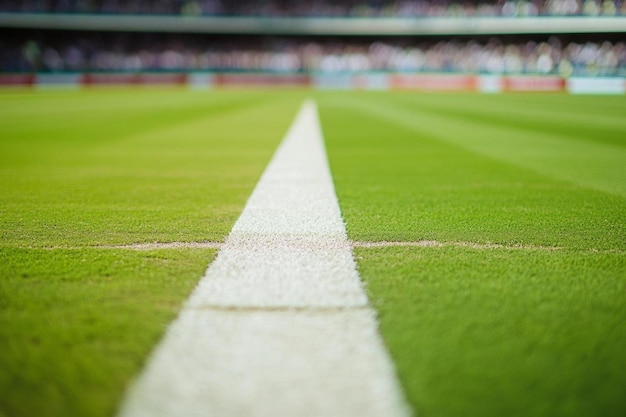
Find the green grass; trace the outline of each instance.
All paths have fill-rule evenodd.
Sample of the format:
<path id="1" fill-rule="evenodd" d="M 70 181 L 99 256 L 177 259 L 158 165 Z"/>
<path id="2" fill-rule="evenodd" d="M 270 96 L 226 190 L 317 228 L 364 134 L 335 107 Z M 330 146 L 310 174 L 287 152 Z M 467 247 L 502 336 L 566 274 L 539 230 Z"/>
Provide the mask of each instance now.
<path id="1" fill-rule="evenodd" d="M 464 248 L 387 248 L 383 249 L 359 249 L 361 275 L 366 282 L 374 305 L 382 320 L 382 332 L 394 358 L 402 382 L 418 416 L 623 416 L 626 409 L 624 395 L 626 360 L 625 302 L 626 284 L 624 255 L 613 253 L 573 253 L 530 250 L 480 250 Z"/>
<path id="2" fill-rule="evenodd" d="M 433 112 L 431 102 L 448 100 L 450 107 L 476 112 L 481 108 L 488 115 L 496 108 L 533 106 L 524 101 L 516 103 L 518 96 L 422 95 L 375 95 L 368 99 L 329 98 L 322 102 L 322 117 L 335 181 L 350 236 L 357 240 L 411 240 L 430 239 L 529 244 L 604 249 L 623 248 L 626 241 L 624 202 L 626 182 L 626 134 L 621 145 L 563 136 L 537 138 L 536 132 L 525 128 L 526 118 L 513 119 L 508 128 L 493 128 L 489 122 L 463 122 L 456 116 Z M 558 96 L 562 101 L 561 107 L 571 107 L 580 97 Z M 619 106 L 626 112 L 626 100 L 609 96 Z M 626 133 L 626 120 L 617 115 L 612 122 L 622 122 L 622 130 Z M 585 120 L 578 115 L 572 117 L 572 123 L 585 125 Z M 546 96 L 534 96 L 540 104 Z M 578 161 L 584 161 L 575 169 L 571 166 Z M 593 108 L 591 97 L 586 106 Z"/>
<path id="3" fill-rule="evenodd" d="M 0 416 L 112 416 L 126 388 L 214 256 L 215 250 L 156 250 L 140 252 L 120 249 L 105 249 L 101 246 L 148 242 L 222 241 L 230 230 L 269 159 L 297 111 L 300 98 L 262 93 L 195 93 L 176 90 L 95 90 L 57 93 L 0 92 L 0 347 Z"/>
<path id="4" fill-rule="evenodd" d="M 435 240 L 445 243 L 521 245 L 528 249 L 492 249 L 450 246 L 429 248 L 403 247 L 357 249 L 358 265 L 370 298 L 380 315 L 382 333 L 395 362 L 409 401 L 419 416 L 625 416 L 626 350 L 626 100 L 622 97 L 575 97 L 559 95 L 509 95 L 497 96 L 414 94 L 364 94 L 360 96 L 326 96 L 321 99 L 322 118 L 336 188 L 350 237 L 357 241 L 406 241 Z"/>
<path id="5" fill-rule="evenodd" d="M 1 142 L 0 163 L 0 187 L 2 191 L 0 226 L 2 237 L 0 244 L 37 246 L 118 244 L 130 242 L 220 240 L 228 233 L 266 164 L 297 110 L 298 100 L 275 100 L 268 94 L 208 94 L 173 91 L 150 91 L 122 90 L 30 95 L 2 95 L 0 103 Z"/>
<path id="6" fill-rule="evenodd" d="M 317 99 L 338 196 L 350 238 L 356 241 L 405 241 L 436 240 L 443 243 L 520 245 L 524 248 L 420 247 L 356 248 L 359 269 L 381 321 L 381 331 L 394 360 L 409 402 L 419 416 L 625 416 L 626 354 L 626 98 L 533 94 L 500 95 L 321 92 L 311 94 Z M 105 246 L 152 242 L 223 241 L 308 91 L 236 91 L 188 92 L 179 90 L 115 89 L 72 92 L 0 92 L 0 412 L 0 416 L 109 416 L 114 413 L 130 380 L 134 377 L 214 255 L 215 250 L 183 249 L 136 251 Z"/>
<path id="7" fill-rule="evenodd" d="M 149 349 L 157 343 L 166 325 L 178 311 L 182 300 L 186 297 L 202 274 L 205 266 L 214 254 L 214 250 L 158 250 L 142 252 L 123 250 L 89 249 L 40 249 L 2 248 L 0 252 L 3 261 L 0 265 L 0 341 L 2 348 L 0 355 L 1 416 L 97 416 L 112 415 L 129 379 L 139 370 Z"/>

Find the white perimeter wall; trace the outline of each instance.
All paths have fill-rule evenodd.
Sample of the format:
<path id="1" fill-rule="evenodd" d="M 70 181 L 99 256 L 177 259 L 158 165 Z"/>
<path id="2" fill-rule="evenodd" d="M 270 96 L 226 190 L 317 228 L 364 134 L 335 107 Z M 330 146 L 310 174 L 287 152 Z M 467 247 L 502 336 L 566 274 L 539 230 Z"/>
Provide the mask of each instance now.
<path id="1" fill-rule="evenodd" d="M 606 77 L 590 78 L 580 78 L 576 77 L 567 79 L 567 91 L 573 94 L 622 94 L 626 93 L 626 80 L 623 78 Z"/>

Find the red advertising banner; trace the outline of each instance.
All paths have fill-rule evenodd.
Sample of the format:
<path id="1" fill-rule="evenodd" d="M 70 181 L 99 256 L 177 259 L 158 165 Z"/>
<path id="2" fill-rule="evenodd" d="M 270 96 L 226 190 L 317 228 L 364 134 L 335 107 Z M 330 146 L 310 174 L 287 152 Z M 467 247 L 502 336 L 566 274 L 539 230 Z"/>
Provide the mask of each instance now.
<path id="1" fill-rule="evenodd" d="M 180 73 L 174 73 L 170 74 L 166 73 L 133 74 L 115 73 L 100 73 L 96 74 L 85 74 L 83 80 L 83 84 L 87 86 L 94 85 L 182 85 L 186 83 L 187 79 L 186 74 Z"/>
<path id="2" fill-rule="evenodd" d="M 311 76 L 304 74 L 216 74 L 213 85 L 221 86 L 264 87 L 264 86 L 273 87 L 281 86 L 288 87 L 296 87 L 311 86 Z"/>
<path id="3" fill-rule="evenodd" d="M 435 74 L 431 75 L 423 74 L 395 74 L 390 76 L 390 85 L 391 89 L 402 89 L 432 91 L 476 91 L 478 88 L 477 76 L 459 75 Z"/>
<path id="4" fill-rule="evenodd" d="M 565 91 L 566 85 L 566 81 L 562 78 L 558 76 L 507 76 L 502 78 L 502 83 L 503 91 L 518 92 L 526 91 L 527 92 L 558 92 Z"/>
<path id="5" fill-rule="evenodd" d="M 0 74 L 0 86 L 30 86 L 34 85 L 35 79 L 35 74 Z"/>
<path id="6" fill-rule="evenodd" d="M 86 74 L 84 75 L 82 84 L 87 86 L 96 85 L 129 85 L 138 83 L 138 74 L 124 74 L 114 73 L 108 74 L 104 73 L 102 74 Z"/>
<path id="7" fill-rule="evenodd" d="M 150 74 L 141 74 L 138 80 L 138 84 L 155 85 L 183 85 L 187 83 L 187 75 L 183 73 L 162 74 L 156 73 L 152 73 Z"/>

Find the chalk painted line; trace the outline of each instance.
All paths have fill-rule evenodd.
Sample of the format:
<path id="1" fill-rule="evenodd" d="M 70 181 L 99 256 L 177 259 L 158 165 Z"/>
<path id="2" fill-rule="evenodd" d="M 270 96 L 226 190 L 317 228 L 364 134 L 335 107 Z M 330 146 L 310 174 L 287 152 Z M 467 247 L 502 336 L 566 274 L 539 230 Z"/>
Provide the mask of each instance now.
<path id="1" fill-rule="evenodd" d="M 526 250 L 557 251 L 565 249 L 563 247 L 551 246 L 516 244 L 480 243 L 474 242 L 456 241 L 419 240 L 417 241 L 350 241 L 349 246 L 353 248 L 375 248 L 398 247 L 417 247 L 430 248 L 453 247 L 461 247 L 482 250 L 491 250 L 495 249 L 512 250 Z M 46 249 L 83 249 L 87 248 L 100 249 L 123 249 L 141 251 L 145 251 L 167 249 L 220 249 L 224 244 L 223 242 L 207 241 L 199 241 L 197 242 L 161 242 L 139 243 L 120 245 L 98 245 L 77 247 L 69 246 L 54 246 L 46 247 Z M 312 246 L 311 242 L 303 242 L 299 245 L 297 241 L 291 241 L 289 245 L 294 247 L 301 246 L 304 248 Z M 589 249 L 589 251 L 596 252 L 605 252 L 596 249 Z M 607 250 L 606 252 L 621 252 L 616 249 L 614 250 Z"/>
<path id="2" fill-rule="evenodd" d="M 555 251 L 565 251 L 569 250 L 579 252 L 604 253 L 625 253 L 625 250 L 616 248 L 610 249 L 598 249 L 594 248 L 582 249 L 573 249 L 564 247 L 554 246 L 519 244 L 502 244 L 489 242 L 483 243 L 464 241 L 419 240 L 415 241 L 349 241 L 349 247 L 354 248 L 383 248 L 404 247 L 433 248 L 456 247 L 480 250 L 518 250 Z M 225 242 L 207 241 L 193 241 L 189 242 L 154 242 L 112 245 L 65 246 L 61 245 L 41 247 L 30 246 L 26 247 L 18 246 L 19 248 L 34 249 L 57 250 L 104 249 L 145 251 L 175 249 L 221 249 Z M 303 242 L 302 246 L 312 247 L 311 242 Z M 295 239 L 288 245 L 299 246 Z"/>
<path id="3" fill-rule="evenodd" d="M 420 240 L 418 241 L 367 241 L 363 242 L 353 241 L 351 245 L 355 248 L 373 248 L 396 247 L 461 247 L 484 250 L 496 249 L 515 250 L 534 250 L 553 251 L 562 250 L 563 247 L 535 245 L 513 244 L 501 244 L 488 242 L 486 243 L 481 243 L 461 241 L 448 241 L 426 240 Z"/>
<path id="4" fill-rule="evenodd" d="M 393 364 L 378 333 L 375 312 L 368 306 L 345 231 L 328 166 L 315 103 L 307 100 L 302 107 L 247 202 L 245 208 L 208 269 L 155 350 L 121 406 L 119 415 L 125 417 L 229 416 L 265 417 L 286 416 L 407 417 L 411 415 L 396 377 Z M 155 249 L 156 244 L 133 249 Z"/>

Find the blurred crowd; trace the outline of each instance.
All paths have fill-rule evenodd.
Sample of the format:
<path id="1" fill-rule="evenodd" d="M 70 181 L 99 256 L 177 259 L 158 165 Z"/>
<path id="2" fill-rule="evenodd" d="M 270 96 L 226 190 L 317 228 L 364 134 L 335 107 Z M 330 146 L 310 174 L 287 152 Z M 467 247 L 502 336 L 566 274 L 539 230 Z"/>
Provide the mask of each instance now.
<path id="1" fill-rule="evenodd" d="M 545 15 L 562 16 L 566 15 L 605 16 L 626 15 L 626 0 L 467 0 L 460 2 L 456 0 L 323 0 L 319 1 L 301 0 L 240 0 L 236 1 L 220 0 L 0 0 L 0 12 L 7 12 L 114 14 L 130 14 L 247 16 L 283 17 L 288 16 L 311 17 L 461 17 L 482 16 L 530 16 Z"/>
<path id="2" fill-rule="evenodd" d="M 516 43 L 504 43 L 496 38 L 483 41 L 445 41 L 411 44 L 406 41 L 377 41 L 371 42 L 330 39 L 313 41 L 288 39 L 257 40 L 229 39 L 213 40 L 197 37 L 192 40 L 171 35 L 166 38 L 148 39 L 138 43 L 128 42 L 135 37 L 99 38 L 86 38 L 50 45 L 32 40 L 10 46 L 0 47 L 0 71 L 133 71 L 258 71 L 297 72 L 323 72 L 327 73 L 373 71 L 486 73 L 493 74 L 543 74 L 609 76 L 615 75 L 626 76 L 626 44 L 622 42 L 600 42 L 564 43 L 556 36 L 543 42 L 527 41 Z"/>

